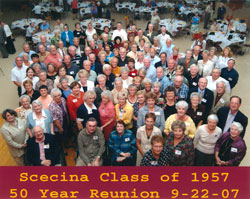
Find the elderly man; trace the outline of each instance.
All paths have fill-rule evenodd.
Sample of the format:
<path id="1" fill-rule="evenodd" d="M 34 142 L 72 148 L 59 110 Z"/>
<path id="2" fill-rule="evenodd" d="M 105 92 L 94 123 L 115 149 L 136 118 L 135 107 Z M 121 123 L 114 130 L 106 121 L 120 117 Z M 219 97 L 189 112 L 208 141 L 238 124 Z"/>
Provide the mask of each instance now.
<path id="1" fill-rule="evenodd" d="M 133 45 L 132 43 L 131 50 L 132 51 L 128 52 L 127 56 L 133 58 L 135 60 L 137 60 L 137 44 L 134 43 Z"/>
<path id="2" fill-rule="evenodd" d="M 101 63 L 96 60 L 96 55 L 94 53 L 90 53 L 88 56 L 88 58 L 91 63 L 91 70 L 95 71 L 97 75 L 102 74 L 103 74 L 103 71 Z"/>
<path id="3" fill-rule="evenodd" d="M 19 57 L 19 56 L 15 58 L 15 65 L 16 65 L 11 71 L 11 80 L 17 87 L 19 98 L 21 95 L 21 86 L 23 85 L 21 85 L 26 76 L 26 72 L 27 66 L 25 66 L 23 65 L 23 61 L 22 57 Z"/>
<path id="4" fill-rule="evenodd" d="M 118 66 L 122 67 L 127 65 L 128 56 L 126 54 L 126 49 L 124 48 L 120 48 L 120 57 L 118 59 Z"/>
<path id="5" fill-rule="evenodd" d="M 97 122 L 95 118 L 89 118 L 86 124 L 86 128 L 85 128 L 81 131 L 80 132 L 77 139 L 79 150 L 79 155 L 76 162 L 76 166 L 101 166 L 102 164 L 102 156 L 105 150 L 105 141 L 104 136 L 102 130 L 98 127 L 97 126 Z"/>
<path id="6" fill-rule="evenodd" d="M 108 45 L 109 45 L 111 51 L 113 51 L 114 47 L 112 42 L 110 41 L 109 40 L 109 35 L 105 33 L 103 33 L 102 36 L 103 42 L 103 46 Z"/>
<path id="7" fill-rule="evenodd" d="M 198 86 L 198 82 L 201 77 L 201 75 L 199 73 L 199 69 L 197 65 L 196 64 L 192 64 L 190 67 L 190 71 L 187 72 L 185 76 L 186 77 L 188 81 L 189 89 L 194 88 Z"/>
<path id="8" fill-rule="evenodd" d="M 103 72 L 106 77 L 106 86 L 110 91 L 113 90 L 114 86 L 115 76 L 111 71 L 112 71 L 111 66 L 108 64 L 104 64 L 103 68 Z"/>
<path id="9" fill-rule="evenodd" d="M 222 107 L 230 106 L 229 105 L 230 96 L 226 91 L 225 93 L 226 85 L 225 87 L 225 82 L 221 81 L 219 81 L 218 83 L 217 81 L 216 87 L 216 91 L 214 91 L 214 98 L 212 107 L 211 112 L 211 114 L 217 114 L 217 111 Z"/>
<path id="10" fill-rule="evenodd" d="M 112 41 L 114 41 L 114 39 L 118 36 L 122 38 L 122 42 L 127 41 L 128 40 L 126 31 L 123 29 L 122 28 L 122 24 L 123 23 L 119 22 L 117 24 L 117 28 L 118 29 L 114 30 L 112 37 Z"/>
<path id="11" fill-rule="evenodd" d="M 228 81 L 221 77 L 220 78 L 221 72 L 220 68 L 214 68 L 212 71 L 212 72 L 211 76 L 208 76 L 206 77 L 208 81 L 207 88 L 208 88 L 213 91 L 217 90 L 216 89 L 216 83 L 220 81 L 224 81 L 226 86 L 226 91 L 229 95 L 231 92 L 231 90 L 230 85 Z"/>
<path id="12" fill-rule="evenodd" d="M 190 97 L 193 92 L 198 92 L 200 96 L 201 102 L 200 102 L 205 108 L 205 116 L 206 118 L 209 114 L 211 110 L 213 104 L 214 96 L 212 91 L 207 88 L 207 79 L 203 77 L 199 79 L 198 83 L 198 87 L 193 88 L 189 90 L 189 92 L 187 100 L 190 101 Z"/>
<path id="13" fill-rule="evenodd" d="M 42 24 L 40 26 L 41 31 L 46 31 L 50 32 L 51 31 L 49 23 L 48 24 L 46 20 L 43 20 Z"/>
<path id="14" fill-rule="evenodd" d="M 223 107 L 218 110 L 217 115 L 219 119 L 218 126 L 222 129 L 223 133 L 225 133 L 229 131 L 229 127 L 230 128 L 233 121 L 242 123 L 243 129 L 243 130 L 240 135 L 243 138 L 245 134 L 246 128 L 248 124 L 248 119 L 239 109 L 241 105 L 242 101 L 240 97 L 238 96 L 233 96 L 230 98 L 230 102 L 229 107 Z"/>
<path id="15" fill-rule="evenodd" d="M 145 71 L 146 69 L 146 78 L 148 78 L 152 80 L 156 78 L 156 69 L 152 64 L 151 66 L 151 62 L 149 58 L 144 58 L 144 62 L 143 60 Z"/>
<path id="16" fill-rule="evenodd" d="M 234 69 L 235 63 L 235 59 L 231 58 L 228 61 L 228 67 L 222 69 L 221 72 L 221 77 L 228 81 L 230 85 L 231 90 L 233 88 L 234 88 L 238 81 L 239 77 L 239 76 L 238 72 Z"/>
<path id="17" fill-rule="evenodd" d="M 32 50 L 30 50 L 30 47 L 28 43 L 25 43 L 23 46 L 23 50 L 19 55 L 19 57 L 23 57 L 23 54 L 26 53 L 29 55 L 29 61 L 31 61 L 31 55 L 35 53 L 37 53 Z"/>
<path id="18" fill-rule="evenodd" d="M 160 17 L 158 16 L 156 11 L 154 11 L 152 17 L 151 18 L 151 22 L 150 22 L 154 27 L 154 31 L 158 32 L 158 28 L 160 21 Z"/>
<path id="19" fill-rule="evenodd" d="M 159 67 L 160 66 L 164 68 L 165 70 L 168 66 L 167 60 L 167 56 L 166 52 L 164 52 L 160 53 L 160 54 L 159 58 L 160 56 L 160 61 L 156 63 L 155 64 L 155 68 Z"/>
<path id="20" fill-rule="evenodd" d="M 66 74 L 71 76 L 75 79 L 76 76 L 79 70 L 79 67 L 75 64 L 71 62 L 71 57 L 69 55 L 65 55 L 64 57 L 64 61 L 63 65 L 67 66 L 66 67 Z"/>
<path id="21" fill-rule="evenodd" d="M 95 82 L 97 77 L 97 75 L 95 71 L 93 70 L 91 70 L 91 62 L 89 60 L 85 60 L 83 64 L 83 69 L 84 69 L 89 73 L 88 78 L 88 80 Z M 76 81 L 79 81 L 79 78 L 78 73 L 75 78 Z"/>
<path id="22" fill-rule="evenodd" d="M 149 40 L 146 36 L 143 35 L 143 30 L 141 29 L 138 30 L 138 35 L 134 38 L 134 42 L 135 41 L 137 45 L 139 45 L 139 41 L 140 39 L 144 39 L 145 41 L 145 43 L 151 44 Z"/>
<path id="23" fill-rule="evenodd" d="M 199 62 L 198 61 L 203 59 L 202 55 L 200 54 L 201 50 L 201 47 L 197 45 L 195 45 L 193 49 L 193 53 L 192 57 L 195 61 Z"/>
<path id="24" fill-rule="evenodd" d="M 171 83 L 167 77 L 165 76 L 164 72 L 164 68 L 160 66 L 156 68 L 156 79 L 152 80 L 155 82 L 160 82 L 161 84 L 161 88 L 160 92 L 164 95 L 165 94 L 165 90 Z"/>
<path id="25" fill-rule="evenodd" d="M 185 75 L 189 70 L 191 65 L 193 64 L 197 64 L 197 61 L 192 58 L 192 50 L 186 50 L 185 55 L 185 57 L 183 58 L 178 59 L 178 61 L 177 65 L 179 65 L 183 66 L 185 70 Z"/>
<path id="26" fill-rule="evenodd" d="M 68 51 L 69 54 L 71 58 L 71 62 L 75 64 L 80 68 L 81 68 L 81 64 L 80 66 L 81 61 L 81 57 L 77 54 L 76 53 L 76 47 L 74 46 L 69 46 Z"/>
<path id="27" fill-rule="evenodd" d="M 172 43 L 172 39 L 171 38 L 167 38 L 166 40 L 166 44 L 163 46 L 160 52 L 160 53 L 164 52 L 168 55 L 166 56 L 169 57 L 173 54 L 173 49 L 175 45 L 173 44 Z"/>
<path id="28" fill-rule="evenodd" d="M 58 142 L 56 139 L 55 135 L 49 134 L 44 132 L 43 128 L 40 126 L 36 126 L 33 128 L 33 132 L 34 136 L 28 139 L 27 144 L 27 156 L 28 162 L 32 164 L 34 166 L 59 166 L 60 164 L 60 159 Z"/>
<path id="29" fill-rule="evenodd" d="M 74 46 L 76 49 L 76 54 L 80 56 L 81 57 L 83 55 L 84 51 L 84 46 L 82 45 L 80 45 L 80 39 L 78 37 L 74 37 L 73 42 Z"/>
<path id="30" fill-rule="evenodd" d="M 50 45 L 51 47 L 51 42 L 49 41 L 47 41 L 47 37 L 45 35 L 41 35 L 40 38 L 40 42 L 37 43 L 36 48 L 36 52 L 39 52 L 39 45 L 41 45 L 41 44 L 45 47 L 46 51 L 49 51 Z"/>
<path id="31" fill-rule="evenodd" d="M 54 32 L 58 32 L 57 31 L 61 33 L 62 32 L 64 31 L 64 27 L 63 22 L 62 24 L 60 19 L 58 19 L 57 18 L 56 23 L 54 26 Z"/>
<path id="32" fill-rule="evenodd" d="M 176 75 L 174 79 L 174 83 L 173 81 L 170 85 L 174 87 L 176 91 L 177 100 L 179 101 L 182 100 L 187 100 L 187 98 L 189 90 L 188 86 L 184 83 L 183 82 L 183 77 L 179 75 Z"/>
<path id="33" fill-rule="evenodd" d="M 158 36 L 157 35 L 157 33 L 158 32 L 154 31 L 154 26 L 151 22 L 148 26 L 148 30 L 145 30 L 144 32 L 144 36 L 146 36 L 149 40 L 151 43 L 152 45 L 154 42 L 154 37 Z M 157 30 L 158 28 L 158 23 L 157 25 Z"/>
<path id="34" fill-rule="evenodd" d="M 151 62 L 151 65 L 156 66 L 154 65 L 160 61 L 160 59 L 158 55 L 156 55 L 156 49 L 154 48 L 150 48 L 150 54 L 149 58 Z"/>
<path id="35" fill-rule="evenodd" d="M 166 68 L 165 69 L 165 74 L 171 82 L 171 80 L 172 80 L 175 75 L 176 77 L 176 61 L 173 59 L 169 59 L 167 65 L 168 63 L 168 67 Z"/>
<path id="36" fill-rule="evenodd" d="M 56 68 L 56 71 L 61 64 L 62 66 L 62 58 L 58 52 L 57 51 L 55 46 L 53 45 L 51 45 L 50 48 L 50 54 L 45 58 L 44 62 L 47 66 L 49 62 L 50 63 L 54 63 L 54 64 Z"/>
<path id="37" fill-rule="evenodd" d="M 39 54 L 39 59 L 41 63 L 44 63 L 45 58 L 50 54 L 48 53 L 50 52 L 46 51 L 46 49 L 43 44 L 40 44 L 38 47 L 39 51 L 38 56 Z"/>
<path id="38" fill-rule="evenodd" d="M 59 40 L 57 46 L 58 44 L 58 50 L 57 48 L 58 53 L 62 56 L 60 57 L 63 57 L 68 54 L 67 50 L 68 51 L 66 47 L 64 47 L 64 44 L 62 40 Z"/>
<path id="39" fill-rule="evenodd" d="M 171 37 L 169 36 L 171 35 L 169 35 L 165 32 L 167 31 L 165 26 L 162 26 L 161 28 L 161 32 L 158 36 L 158 37 L 160 44 L 161 48 L 166 44 L 166 40 Z"/>
<path id="40" fill-rule="evenodd" d="M 84 50 L 84 52 L 81 58 L 80 66 L 81 65 L 82 66 L 83 65 L 83 61 L 88 59 L 88 55 L 92 52 L 91 48 L 88 46 L 86 46 Z"/>
<path id="41" fill-rule="evenodd" d="M 139 51 L 137 54 L 137 58 L 138 58 L 135 63 L 135 68 L 137 71 L 141 68 L 143 68 L 143 65 L 144 55 L 142 51 Z"/>

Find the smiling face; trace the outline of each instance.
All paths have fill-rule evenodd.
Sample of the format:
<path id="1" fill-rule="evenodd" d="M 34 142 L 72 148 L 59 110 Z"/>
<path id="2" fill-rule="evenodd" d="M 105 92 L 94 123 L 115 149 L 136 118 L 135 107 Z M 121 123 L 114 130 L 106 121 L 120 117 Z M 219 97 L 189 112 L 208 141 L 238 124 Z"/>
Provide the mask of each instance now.
<path id="1" fill-rule="evenodd" d="M 209 130 L 211 131 L 215 130 L 215 129 L 217 125 L 217 121 L 215 120 L 210 119 L 209 121 L 208 119 L 208 125 L 207 125 Z"/>
<path id="2" fill-rule="evenodd" d="M 25 96 L 23 99 L 22 97 L 21 104 L 25 109 L 29 109 L 30 107 L 30 102 Z"/>
<path id="3" fill-rule="evenodd" d="M 153 127 L 155 123 L 156 122 L 152 119 L 154 118 L 147 118 L 145 121 L 146 128 L 149 129 L 153 129 Z"/>
<path id="4" fill-rule="evenodd" d="M 125 127 L 123 125 L 118 123 L 116 126 L 116 130 L 120 136 L 121 135 L 124 133 Z"/>
<path id="5" fill-rule="evenodd" d="M 157 156 L 159 156 L 163 149 L 163 144 L 160 142 L 154 142 L 152 146 L 152 153 Z"/>
<path id="6" fill-rule="evenodd" d="M 174 136 L 176 139 L 180 139 L 183 138 L 184 134 L 183 130 L 180 128 L 176 128 L 173 130 Z"/>
<path id="7" fill-rule="evenodd" d="M 39 91 L 41 96 L 43 97 L 47 97 L 48 93 L 48 90 L 44 88 L 43 89 L 39 89 L 41 90 Z"/>
<path id="8" fill-rule="evenodd" d="M 27 72 L 27 77 L 30 79 L 32 79 L 34 75 L 34 73 L 32 69 L 29 69 Z"/>
<path id="9" fill-rule="evenodd" d="M 232 125 L 231 129 L 230 127 L 230 134 L 231 138 L 236 139 L 240 134 L 240 132 L 235 125 Z"/>
<path id="10" fill-rule="evenodd" d="M 180 106 L 178 107 L 177 108 L 177 113 L 179 117 L 181 117 L 185 116 L 187 110 L 186 109 L 184 106 Z"/>
<path id="11" fill-rule="evenodd" d="M 200 101 L 199 97 L 197 96 L 193 96 L 191 100 L 191 103 L 193 107 L 198 107 L 198 105 Z"/>
<path id="12" fill-rule="evenodd" d="M 37 113 L 41 113 L 42 109 L 42 106 L 40 104 L 34 103 L 32 106 L 34 112 Z"/>
<path id="13" fill-rule="evenodd" d="M 15 118 L 14 113 L 13 115 L 8 112 L 6 114 L 6 121 L 10 123 L 14 122 Z"/>
<path id="14" fill-rule="evenodd" d="M 81 86 L 77 85 L 73 87 L 72 90 L 72 94 L 76 96 L 78 96 L 80 93 L 80 87 Z"/>

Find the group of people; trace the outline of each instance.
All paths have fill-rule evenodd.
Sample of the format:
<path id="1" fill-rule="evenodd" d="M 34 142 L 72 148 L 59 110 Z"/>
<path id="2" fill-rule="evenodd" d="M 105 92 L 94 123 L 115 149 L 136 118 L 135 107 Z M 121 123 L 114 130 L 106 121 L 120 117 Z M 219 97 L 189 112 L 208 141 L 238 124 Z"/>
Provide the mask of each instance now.
<path id="1" fill-rule="evenodd" d="M 20 99 L 20 106 L 15 109 L 6 109 L 2 114 L 5 122 L 0 130 L 9 147 L 11 154 L 18 165 L 35 165 L 54 166 L 65 165 L 66 147 L 74 147 L 76 151 L 76 166 L 99 166 L 103 165 L 124 166 L 211 166 L 215 165 L 224 166 L 238 166 L 246 154 L 246 145 L 243 139 L 249 119 L 239 109 L 242 103 L 240 96 L 231 96 L 232 90 L 238 82 L 239 74 L 234 68 L 236 61 L 232 55 L 231 49 L 227 47 L 222 51 L 221 55 L 217 57 L 215 47 L 202 51 L 200 46 L 196 45 L 191 49 L 187 49 L 184 57 L 179 53 L 179 49 L 174 43 L 165 26 L 161 27 L 159 32 L 155 32 L 153 23 L 148 24 L 148 29 L 144 31 L 133 24 L 125 30 L 119 21 L 116 29 L 112 34 L 107 26 L 102 32 L 96 31 L 90 22 L 86 31 L 82 30 L 77 23 L 73 34 L 65 24 L 58 20 L 55 27 L 59 32 L 57 40 L 49 41 L 43 34 L 38 44 L 31 51 L 29 43 L 23 44 L 23 51 L 15 59 L 15 63 L 11 73 L 11 81 L 16 85 Z"/>

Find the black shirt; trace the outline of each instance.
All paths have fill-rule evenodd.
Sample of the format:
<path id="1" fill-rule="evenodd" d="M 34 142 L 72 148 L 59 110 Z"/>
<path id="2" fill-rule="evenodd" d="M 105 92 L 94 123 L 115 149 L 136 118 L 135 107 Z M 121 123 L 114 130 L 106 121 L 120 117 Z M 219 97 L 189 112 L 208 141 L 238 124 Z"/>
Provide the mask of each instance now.
<path id="1" fill-rule="evenodd" d="M 36 90 L 33 89 L 33 95 L 32 96 L 28 95 L 27 90 L 24 94 L 29 96 L 31 99 L 31 103 L 40 97 L 40 92 Z"/>
<path id="2" fill-rule="evenodd" d="M 125 67 L 123 66 L 127 65 L 128 61 L 128 58 L 127 55 L 123 61 L 119 56 L 118 61 L 118 66 L 121 67 Z"/>

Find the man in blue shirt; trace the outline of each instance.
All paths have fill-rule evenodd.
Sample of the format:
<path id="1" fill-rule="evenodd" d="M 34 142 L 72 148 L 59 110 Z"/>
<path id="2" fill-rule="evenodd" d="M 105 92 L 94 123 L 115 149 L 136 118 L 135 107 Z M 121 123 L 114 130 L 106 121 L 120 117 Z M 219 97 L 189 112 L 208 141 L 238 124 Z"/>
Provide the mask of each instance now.
<path id="1" fill-rule="evenodd" d="M 234 88 L 238 81 L 239 76 L 238 72 L 234 69 L 235 63 L 235 59 L 232 58 L 228 60 L 228 67 L 222 69 L 221 72 L 221 77 L 222 77 L 228 81 L 230 85 L 231 89 Z"/>
<path id="2" fill-rule="evenodd" d="M 156 70 L 154 66 L 150 64 L 152 63 L 151 62 L 149 58 L 144 58 L 144 62 L 143 60 L 145 71 L 146 69 L 146 78 L 148 78 L 152 80 L 156 78 Z"/>
<path id="3" fill-rule="evenodd" d="M 50 32 L 51 31 L 50 26 L 45 19 L 44 21 L 43 19 L 43 22 L 40 27 L 41 30 L 44 31 L 49 31 Z"/>
<path id="4" fill-rule="evenodd" d="M 167 77 L 165 76 L 163 67 L 159 66 L 158 68 L 157 66 L 156 73 L 156 79 L 152 80 L 155 82 L 159 82 L 161 83 L 161 87 L 160 91 L 164 96 L 165 90 L 170 84 L 171 83 Z"/>

